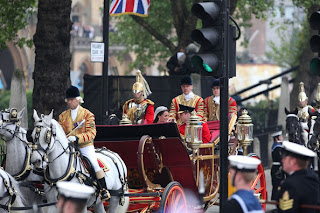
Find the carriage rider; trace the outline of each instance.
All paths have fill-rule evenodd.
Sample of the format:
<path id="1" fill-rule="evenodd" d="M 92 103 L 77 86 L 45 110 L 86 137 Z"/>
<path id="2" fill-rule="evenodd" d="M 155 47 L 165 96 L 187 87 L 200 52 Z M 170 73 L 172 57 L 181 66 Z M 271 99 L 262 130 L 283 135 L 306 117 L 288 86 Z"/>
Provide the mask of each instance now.
<path id="1" fill-rule="evenodd" d="M 57 186 L 59 194 L 59 198 L 57 203 L 58 211 L 60 213 L 77 213 L 86 211 L 86 204 L 89 198 L 92 196 L 94 192 L 94 188 L 81 184 L 73 182 L 63 181 L 59 182 L 57 182 Z"/>
<path id="2" fill-rule="evenodd" d="M 232 181 L 232 185 L 238 190 L 233 194 L 231 196 L 227 202 L 223 206 L 224 212 L 241 213 L 250 212 L 259 213 L 263 213 L 262 207 L 259 201 L 255 196 L 251 188 L 251 184 L 254 179 L 256 175 L 257 166 L 262 162 L 258 159 L 246 156 L 238 155 L 233 155 L 228 157 L 230 164 L 230 180 Z"/>
<path id="3" fill-rule="evenodd" d="M 299 85 L 299 89 L 298 102 L 299 100 L 298 115 L 299 120 L 302 130 L 303 130 L 302 133 L 304 139 L 304 143 L 307 144 L 308 140 L 308 133 L 309 131 L 308 122 L 310 118 L 310 116 L 309 112 L 313 113 L 315 111 L 313 107 L 309 105 L 308 104 L 308 98 L 305 92 L 304 83 L 302 82 L 301 81 Z"/>
<path id="4" fill-rule="evenodd" d="M 89 159 L 95 171 L 97 180 L 100 188 L 100 192 L 99 195 L 102 200 L 107 200 L 111 197 L 107 189 L 105 179 L 105 174 L 98 164 L 97 157 L 95 153 L 94 144 L 94 139 L 96 135 L 95 118 L 93 113 L 86 109 L 80 106 L 80 103 L 84 103 L 78 88 L 74 86 L 70 86 L 66 91 L 66 101 L 68 105 L 69 109 L 63 112 L 59 116 L 59 123 L 62 127 L 64 131 L 67 135 L 70 134 L 68 140 L 78 146 L 81 153 L 83 155 Z M 73 129 L 78 128 L 75 130 Z"/>
<path id="5" fill-rule="evenodd" d="M 203 99 L 199 96 L 195 94 L 192 92 L 193 88 L 193 83 L 191 77 L 186 75 L 181 80 L 181 89 L 183 93 L 180 95 L 172 99 L 169 115 L 169 121 L 176 121 L 178 125 L 179 123 L 180 125 L 181 121 L 179 118 L 178 113 L 180 111 L 179 106 L 180 104 L 183 105 L 195 108 L 195 111 L 202 121 L 203 119 L 203 112 L 204 106 Z"/>
<path id="6" fill-rule="evenodd" d="M 212 91 L 213 95 L 208 97 L 205 99 L 204 100 L 204 119 L 206 119 L 206 121 L 215 121 L 220 120 L 220 80 L 218 79 L 214 79 L 211 86 Z M 237 105 L 235 100 L 231 97 L 230 96 L 228 101 L 229 111 L 229 115 L 233 113 L 237 114 Z"/>
<path id="7" fill-rule="evenodd" d="M 272 190 L 271 200 L 275 200 L 277 192 L 277 189 L 281 182 L 281 181 L 285 179 L 285 176 L 283 171 L 282 170 L 281 162 L 282 152 L 282 142 L 283 140 L 282 131 L 277 131 L 271 135 L 273 138 L 274 142 L 271 149 L 271 153 L 273 162 L 271 170 L 272 186 L 273 187 Z"/>
<path id="8" fill-rule="evenodd" d="M 143 77 L 140 70 L 138 70 L 137 73 L 136 77 L 136 81 L 133 85 L 132 90 L 134 98 L 127 101 L 123 106 L 123 114 L 127 114 L 127 115 L 130 121 L 131 119 L 132 124 L 149 124 L 153 123 L 154 115 L 154 102 L 148 99 L 146 99 L 151 93 L 151 91 L 147 82 Z"/>
<path id="9" fill-rule="evenodd" d="M 178 112 L 180 121 L 181 121 L 181 124 L 178 125 L 179 131 L 182 138 L 185 139 L 185 129 L 188 121 L 191 115 L 191 112 L 195 110 L 195 108 L 179 104 L 179 109 L 180 111 Z M 207 123 L 201 122 L 202 128 L 202 139 L 203 143 L 207 143 L 209 142 L 211 138 L 211 134 L 208 127 Z"/>
<path id="10" fill-rule="evenodd" d="M 279 201 L 278 210 L 279 213 L 284 212 L 299 212 L 312 213 L 317 211 L 314 209 L 302 208 L 300 204 L 311 205 L 317 205 L 320 193 L 319 192 L 319 182 L 318 175 L 313 171 L 308 168 L 310 161 L 316 157 L 316 153 L 305 147 L 299 144 L 286 141 L 283 142 L 282 159 L 282 163 L 283 171 L 286 172 L 287 176 L 285 180 L 281 182 L 280 186 L 278 188 L 278 192 L 276 196 L 276 200 Z"/>

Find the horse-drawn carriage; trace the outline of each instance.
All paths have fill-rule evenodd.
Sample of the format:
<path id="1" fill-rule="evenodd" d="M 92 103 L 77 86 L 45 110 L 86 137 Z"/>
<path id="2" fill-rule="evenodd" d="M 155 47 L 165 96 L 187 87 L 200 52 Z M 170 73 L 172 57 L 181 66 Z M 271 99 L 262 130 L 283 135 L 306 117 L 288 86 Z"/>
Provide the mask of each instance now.
<path id="1" fill-rule="evenodd" d="M 191 212 L 202 211 L 215 203 L 219 197 L 219 156 L 218 137 L 211 143 L 201 144 L 197 150 L 189 153 L 175 123 L 165 123 L 161 124 L 135 125 L 97 126 L 97 135 L 95 139 L 95 146 L 100 148 L 101 158 L 105 155 L 111 155 L 115 152 L 114 156 L 109 158 L 119 166 L 113 167 L 104 164 L 105 169 L 114 172 L 120 181 L 114 184 L 123 189 L 119 191 L 110 189 L 112 197 L 118 197 L 115 200 L 111 199 L 109 204 L 105 204 L 105 208 L 111 207 L 113 202 L 116 205 L 123 202 L 124 197 L 129 197 L 129 208 L 126 212 Z M 47 183 L 45 190 L 48 196 L 51 192 L 51 201 L 56 198 L 57 194 L 52 192 L 50 187 L 54 186 L 54 181 L 69 180 L 77 181 L 83 178 L 81 174 L 85 172 L 78 158 L 76 151 L 69 145 L 63 130 L 59 128 L 58 123 L 49 116 L 42 116 L 35 118 L 35 128 L 33 132 L 33 144 L 26 143 L 25 132 L 20 131 L 18 119 L 10 120 L 9 111 L 3 111 L 1 115 L 2 121 L 1 128 L 3 133 L 8 132 L 8 139 L 15 139 L 16 146 L 21 146 L 25 157 L 16 154 L 16 158 L 23 157 L 22 162 L 27 162 L 23 159 L 28 159 L 27 170 L 30 163 L 29 148 L 32 147 L 37 154 L 40 149 L 42 159 L 47 160 L 48 166 L 45 173 L 45 179 Z M 252 182 L 252 187 L 259 198 L 266 200 L 267 196 L 263 166 L 259 165 L 256 179 Z M 236 142 L 231 147 L 230 155 L 236 150 Z M 60 161 L 69 163 L 60 163 L 59 170 L 57 165 Z M 123 171 L 128 169 L 128 175 Z M 54 174 L 55 169 L 60 173 Z M 230 127 L 234 126 L 235 119 Z M 54 149 L 58 149 L 54 155 Z M 123 161 L 126 165 L 121 165 Z M 25 172 L 26 168 L 21 168 Z"/>
<path id="2" fill-rule="evenodd" d="M 128 184 L 135 196 L 130 196 L 130 201 L 129 212 L 138 210 L 142 212 L 146 212 L 150 210 L 163 212 L 195 212 L 200 209 L 206 209 L 215 203 L 219 198 L 219 186 L 220 182 L 219 177 L 219 134 L 212 138 L 212 143 L 202 144 L 199 147 L 193 154 L 186 148 L 186 144 L 181 138 L 176 123 L 161 123 L 159 124 L 137 125 L 120 125 L 116 126 L 100 125 L 97 126 L 97 135 L 95 139 L 95 147 L 105 147 L 119 154 L 126 164 L 128 171 Z M 259 165 L 258 169 L 258 173 L 252 184 L 252 188 L 260 199 L 267 200 L 267 194 L 263 165 Z M 233 154 L 236 152 L 238 145 L 233 139 L 229 147 L 229 154 Z M 236 115 L 230 122 L 229 128 L 231 133 L 236 121 Z M 203 181 L 204 189 L 199 188 Z M 135 193 L 137 189 L 141 194 Z M 148 193 L 154 193 L 150 197 Z M 257 157 L 255 154 L 251 157 Z"/>

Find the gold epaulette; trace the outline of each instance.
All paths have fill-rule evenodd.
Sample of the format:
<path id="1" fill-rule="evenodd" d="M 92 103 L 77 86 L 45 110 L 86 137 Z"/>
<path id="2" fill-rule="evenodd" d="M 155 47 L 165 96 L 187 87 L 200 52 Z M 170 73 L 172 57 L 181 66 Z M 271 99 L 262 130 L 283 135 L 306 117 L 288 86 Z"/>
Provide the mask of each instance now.
<path id="1" fill-rule="evenodd" d="M 129 99 L 131 100 L 126 101 L 124 105 L 128 105 L 128 103 L 129 103 L 135 100 L 133 99 Z"/>
<path id="2" fill-rule="evenodd" d="M 146 102 L 150 105 L 154 105 L 154 102 L 148 99 L 145 99 Z"/>

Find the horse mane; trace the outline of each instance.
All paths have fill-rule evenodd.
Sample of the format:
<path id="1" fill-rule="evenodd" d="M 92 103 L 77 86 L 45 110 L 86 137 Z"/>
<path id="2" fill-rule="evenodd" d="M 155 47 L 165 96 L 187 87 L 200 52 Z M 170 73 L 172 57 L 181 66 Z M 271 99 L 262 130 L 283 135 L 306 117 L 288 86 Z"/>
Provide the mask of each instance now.
<path id="1" fill-rule="evenodd" d="M 52 124 L 56 127 L 56 132 L 59 133 L 57 132 L 61 132 L 64 134 L 62 134 L 67 140 L 67 137 L 63 129 L 59 123 L 59 122 L 54 119 L 51 120 Z"/>

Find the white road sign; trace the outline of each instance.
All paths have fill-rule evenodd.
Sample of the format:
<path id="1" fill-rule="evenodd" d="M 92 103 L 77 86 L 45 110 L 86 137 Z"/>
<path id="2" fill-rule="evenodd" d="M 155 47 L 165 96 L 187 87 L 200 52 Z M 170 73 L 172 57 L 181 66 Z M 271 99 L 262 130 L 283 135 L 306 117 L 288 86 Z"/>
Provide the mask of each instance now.
<path id="1" fill-rule="evenodd" d="M 91 45 L 91 62 L 104 62 L 104 43 L 92 42 Z"/>

